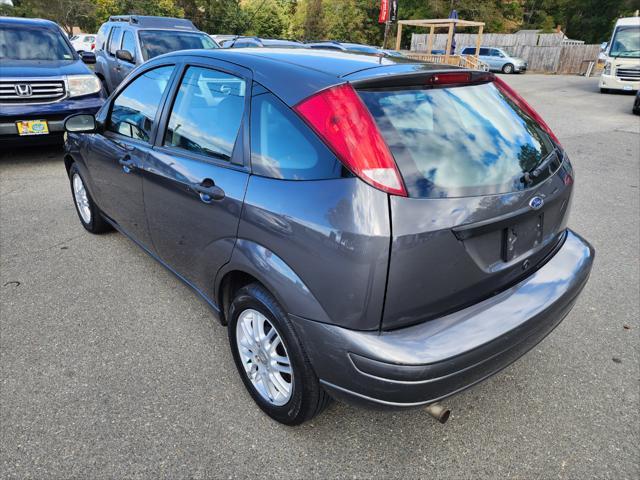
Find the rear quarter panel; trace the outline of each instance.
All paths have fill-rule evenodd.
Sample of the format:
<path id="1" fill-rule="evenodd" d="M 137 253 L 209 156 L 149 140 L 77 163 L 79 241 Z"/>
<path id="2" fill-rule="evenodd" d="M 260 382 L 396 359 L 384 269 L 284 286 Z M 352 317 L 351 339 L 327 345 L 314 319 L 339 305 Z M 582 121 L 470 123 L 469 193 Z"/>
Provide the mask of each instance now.
<path id="1" fill-rule="evenodd" d="M 252 176 L 249 183 L 238 234 L 239 242 L 253 242 L 264 248 L 266 257 L 272 251 L 293 274 L 292 288 L 273 292 L 289 313 L 314 320 L 328 322 L 354 329 L 369 330 L 379 329 L 384 298 L 390 241 L 388 198 L 386 194 L 370 187 L 357 178 L 314 181 L 285 181 Z M 303 287 L 310 293 L 309 302 L 301 301 L 298 287 Z M 313 304 L 313 299 L 317 300 L 320 308 Z"/>

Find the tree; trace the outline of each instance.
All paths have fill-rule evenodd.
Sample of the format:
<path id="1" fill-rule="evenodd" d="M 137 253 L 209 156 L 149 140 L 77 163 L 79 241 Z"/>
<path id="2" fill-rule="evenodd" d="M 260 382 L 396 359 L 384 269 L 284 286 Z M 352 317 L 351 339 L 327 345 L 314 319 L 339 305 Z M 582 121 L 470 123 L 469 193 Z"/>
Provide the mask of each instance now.
<path id="1" fill-rule="evenodd" d="M 367 43 L 367 39 L 365 33 L 362 29 L 365 19 L 363 11 L 359 9 L 356 0 L 326 0 L 322 1 L 323 13 L 324 37 L 331 39 L 335 39 L 341 41 L 349 41 L 359 43 Z"/>
<path id="2" fill-rule="evenodd" d="M 95 21 L 95 13 L 96 9 L 92 0 L 29 0 L 27 1 L 16 2 L 15 8 L 17 13 L 10 13 L 17 16 L 39 17 L 52 20 L 59 24 L 70 35 L 74 26 L 87 27 L 92 27 Z"/>
<path id="3" fill-rule="evenodd" d="M 269 38 L 277 38 L 286 35 L 286 30 L 288 26 L 286 6 L 283 2 L 276 0 L 242 0 L 241 5 L 246 21 L 245 34 Z"/>

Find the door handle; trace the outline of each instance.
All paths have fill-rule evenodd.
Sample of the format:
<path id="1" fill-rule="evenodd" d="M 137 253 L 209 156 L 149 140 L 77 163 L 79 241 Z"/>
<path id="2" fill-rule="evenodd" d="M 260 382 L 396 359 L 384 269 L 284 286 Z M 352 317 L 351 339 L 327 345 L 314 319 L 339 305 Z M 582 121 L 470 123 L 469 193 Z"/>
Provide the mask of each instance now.
<path id="1" fill-rule="evenodd" d="M 214 181 L 208 178 L 199 183 L 193 184 L 192 188 L 195 192 L 199 194 L 201 200 L 205 203 L 210 203 L 215 200 L 221 200 L 225 197 L 225 193 L 223 189 L 215 185 Z"/>
<path id="2" fill-rule="evenodd" d="M 132 172 L 133 170 L 137 168 L 137 166 L 134 160 L 128 154 L 123 157 L 119 159 L 119 163 L 122 167 L 123 172 L 128 174 Z"/>

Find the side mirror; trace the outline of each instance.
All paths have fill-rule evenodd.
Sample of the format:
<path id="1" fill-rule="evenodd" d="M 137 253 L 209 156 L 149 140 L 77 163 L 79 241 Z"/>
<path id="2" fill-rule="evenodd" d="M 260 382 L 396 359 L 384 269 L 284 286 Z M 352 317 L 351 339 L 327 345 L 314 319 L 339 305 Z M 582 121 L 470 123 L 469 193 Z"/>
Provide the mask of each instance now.
<path id="1" fill-rule="evenodd" d="M 119 60 L 125 61 L 130 63 L 134 63 L 134 59 L 132 53 L 127 50 L 117 50 L 116 53 L 116 58 L 121 59 Z"/>
<path id="2" fill-rule="evenodd" d="M 86 64 L 95 64 L 96 62 L 96 58 L 95 53 L 87 51 L 80 52 L 80 54 L 82 61 Z"/>
<path id="3" fill-rule="evenodd" d="M 76 133 L 94 133 L 97 129 L 96 119 L 95 119 L 94 115 L 88 114 L 76 114 L 70 116 L 65 119 L 64 123 L 64 127 L 67 132 Z"/>
<path id="4" fill-rule="evenodd" d="M 608 42 L 602 42 L 600 46 L 600 49 L 601 51 L 605 51 L 606 50 L 608 46 Z"/>

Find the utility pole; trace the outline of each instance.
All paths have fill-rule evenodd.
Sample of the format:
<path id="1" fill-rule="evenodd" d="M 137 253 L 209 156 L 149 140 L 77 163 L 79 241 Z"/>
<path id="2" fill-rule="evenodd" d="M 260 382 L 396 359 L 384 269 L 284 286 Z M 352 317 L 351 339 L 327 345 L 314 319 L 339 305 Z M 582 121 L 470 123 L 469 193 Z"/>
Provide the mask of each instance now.
<path id="1" fill-rule="evenodd" d="M 382 48 L 385 49 L 387 48 L 387 40 L 390 28 L 391 23 L 390 19 L 387 19 L 386 23 L 385 21 L 385 26 L 384 35 L 383 44 Z"/>

